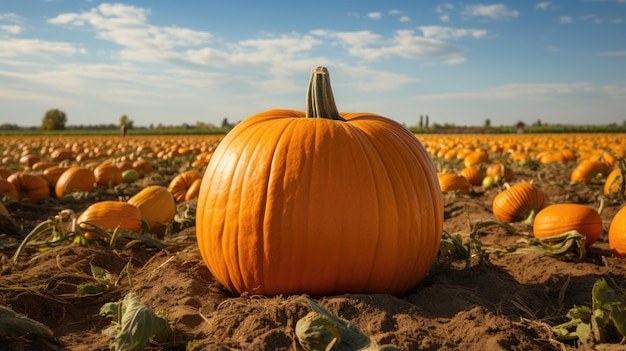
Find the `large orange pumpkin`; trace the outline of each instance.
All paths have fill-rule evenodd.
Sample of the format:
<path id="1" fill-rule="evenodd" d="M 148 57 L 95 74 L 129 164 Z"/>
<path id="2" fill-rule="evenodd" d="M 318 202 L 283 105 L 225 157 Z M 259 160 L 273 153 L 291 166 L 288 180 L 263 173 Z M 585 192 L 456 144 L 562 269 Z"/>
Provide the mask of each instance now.
<path id="1" fill-rule="evenodd" d="M 608 235 L 609 247 L 611 251 L 614 256 L 622 258 L 626 258 L 626 207 L 622 207 L 615 215 L 612 220 L 609 228 Z"/>
<path id="2" fill-rule="evenodd" d="M 72 166 L 60 175 L 55 185 L 55 192 L 57 197 L 61 197 L 66 194 L 76 191 L 83 191 L 88 192 L 94 190 L 96 178 L 93 171 L 89 168 L 78 166 Z"/>
<path id="3" fill-rule="evenodd" d="M 230 131 L 218 146 L 206 168 L 199 195 L 196 216 L 197 239 L 202 257 L 215 278 L 233 292 L 267 295 L 308 293 L 315 296 L 348 293 L 376 293 L 405 294 L 425 277 L 439 250 L 443 221 L 443 200 L 434 165 L 422 144 L 403 126 L 387 118 L 369 113 L 339 113 L 335 105 L 326 68 L 313 69 L 307 97 L 307 112 L 291 110 L 270 110 L 247 118 Z"/>
<path id="4" fill-rule="evenodd" d="M 141 220 L 140 210 L 134 205 L 126 202 L 106 200 L 92 203 L 85 211 L 81 213 L 77 220 L 82 229 L 86 229 L 82 222 L 89 222 L 107 230 L 115 230 L 119 225 L 121 229 L 132 231 L 137 233 L 141 232 L 142 225 Z M 94 232 L 87 231 L 84 236 L 91 238 L 99 235 Z"/>
<path id="5" fill-rule="evenodd" d="M 585 205 L 579 204 L 553 204 L 542 209 L 535 217 L 533 227 L 533 233 L 536 238 L 543 238 L 558 235 L 573 230 L 575 230 L 586 237 L 585 245 L 588 246 L 596 242 L 603 230 L 601 217 L 597 211 Z"/>
<path id="6" fill-rule="evenodd" d="M 483 181 L 484 175 L 482 171 L 479 167 L 472 165 L 462 169 L 460 172 L 460 175 L 466 178 L 471 185 L 481 185 L 482 181 Z"/>
<path id="7" fill-rule="evenodd" d="M 132 204 L 139 208 L 141 214 L 141 218 L 147 222 L 152 232 L 159 234 L 163 232 L 166 224 L 172 222 L 176 214 L 176 206 L 175 201 L 172 195 L 165 187 L 157 185 L 153 185 L 145 188 L 129 199 L 128 203 Z"/>
<path id="8" fill-rule="evenodd" d="M 546 202 L 544 193 L 540 189 L 529 183 L 518 183 L 496 195 L 492 204 L 492 211 L 497 220 L 509 223 L 523 221 L 531 225 L 535 215 L 544 207 Z"/>

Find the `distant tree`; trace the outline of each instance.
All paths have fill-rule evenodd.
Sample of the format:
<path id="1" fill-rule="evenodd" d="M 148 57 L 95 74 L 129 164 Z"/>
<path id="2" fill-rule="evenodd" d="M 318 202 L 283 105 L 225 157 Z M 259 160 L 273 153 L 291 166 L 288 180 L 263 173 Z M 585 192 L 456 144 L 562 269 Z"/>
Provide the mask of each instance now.
<path id="1" fill-rule="evenodd" d="M 221 128 L 225 129 L 229 129 L 233 127 L 234 126 L 230 124 L 227 117 L 226 117 L 222 120 L 221 127 Z"/>
<path id="2" fill-rule="evenodd" d="M 419 126 L 419 128 L 423 128 L 424 125 L 423 122 L 424 124 L 423 117 L 424 119 L 423 115 L 420 115 Z"/>
<path id="3" fill-rule="evenodd" d="M 485 119 L 484 126 L 484 127 L 489 128 L 491 127 L 491 121 L 489 118 Z"/>
<path id="4" fill-rule="evenodd" d="M 425 128 L 427 128 L 428 130 L 429 126 L 429 117 L 427 114 L 425 117 Z"/>
<path id="5" fill-rule="evenodd" d="M 42 120 L 42 124 L 40 127 L 41 130 L 64 130 L 67 122 L 67 118 L 66 113 L 57 109 L 51 109 L 46 112 Z"/>

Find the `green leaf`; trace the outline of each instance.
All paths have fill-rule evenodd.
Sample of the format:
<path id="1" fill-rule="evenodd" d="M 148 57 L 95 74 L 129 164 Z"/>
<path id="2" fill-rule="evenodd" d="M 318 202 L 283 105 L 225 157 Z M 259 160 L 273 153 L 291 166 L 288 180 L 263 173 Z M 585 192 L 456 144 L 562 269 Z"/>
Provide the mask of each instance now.
<path id="1" fill-rule="evenodd" d="M 4 305 L 0 305 L 0 336 L 7 337 L 19 337 L 30 333 L 44 337 L 52 338 L 54 335 L 51 329 L 43 324 L 15 312 Z"/>
<path id="2" fill-rule="evenodd" d="M 171 333 L 168 321 L 160 315 L 155 313 L 148 307 L 142 304 L 139 298 L 135 293 L 130 291 L 119 304 L 109 303 L 105 304 L 101 309 L 100 314 L 115 317 L 119 325 L 108 328 L 105 332 L 107 335 L 116 334 L 110 345 L 111 348 L 117 350 L 141 350 L 148 341 L 153 338 L 160 340 L 166 340 Z"/>

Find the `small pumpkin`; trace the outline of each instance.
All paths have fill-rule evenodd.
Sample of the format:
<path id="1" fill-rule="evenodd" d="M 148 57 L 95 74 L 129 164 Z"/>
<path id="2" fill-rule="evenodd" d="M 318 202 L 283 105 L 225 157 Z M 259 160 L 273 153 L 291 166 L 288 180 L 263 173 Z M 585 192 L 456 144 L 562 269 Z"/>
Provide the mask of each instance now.
<path id="1" fill-rule="evenodd" d="M 19 195 L 19 200 L 26 202 L 35 203 L 51 197 L 49 182 L 41 174 L 28 172 L 18 172 L 10 175 L 6 180 L 13 184 Z"/>
<path id="2" fill-rule="evenodd" d="M 15 200 L 13 201 L 19 200 L 19 194 L 13 183 L 12 183 L 5 179 L 0 179 L 0 198 L 2 198 L 6 197 L 11 200 Z"/>
<path id="3" fill-rule="evenodd" d="M 498 183 L 509 182 L 513 180 L 514 174 L 512 170 L 504 165 L 500 163 L 495 163 L 490 165 L 486 168 L 485 175 L 490 176 L 494 179 L 494 182 Z"/>
<path id="4" fill-rule="evenodd" d="M 138 233 L 141 232 L 142 227 L 140 210 L 134 205 L 127 202 L 107 200 L 93 203 L 78 217 L 77 221 L 81 228 L 86 231 L 85 236 L 89 239 L 102 235 L 95 232 L 89 232 L 87 227 L 82 222 L 88 222 L 98 226 L 106 230 L 115 230 L 118 226 L 122 229 Z"/>
<path id="5" fill-rule="evenodd" d="M 97 184 L 102 186 L 109 187 L 115 186 L 121 184 L 123 181 L 122 170 L 112 163 L 103 163 L 94 169 L 93 173 Z"/>
<path id="6" fill-rule="evenodd" d="M 486 163 L 490 161 L 490 157 L 488 151 L 484 149 L 480 148 L 470 153 L 464 157 L 464 166 L 466 167 L 483 163 Z"/>
<path id="7" fill-rule="evenodd" d="M 554 204 L 546 207 L 537 213 L 534 220 L 533 229 L 533 233 L 536 238 L 543 238 L 558 235 L 570 231 L 575 230 L 586 237 L 585 245 L 590 246 L 598 239 L 601 234 L 603 229 L 601 216 L 597 211 L 585 205 L 579 204 Z"/>
<path id="8" fill-rule="evenodd" d="M 523 221 L 530 225 L 533 222 L 535 214 L 545 207 L 546 201 L 544 193 L 540 189 L 529 183 L 518 183 L 502 191 L 495 196 L 492 205 L 492 211 L 497 220 L 508 223 Z"/>
<path id="9" fill-rule="evenodd" d="M 55 195 L 60 198 L 66 194 L 76 191 L 81 191 L 88 192 L 94 190 L 96 179 L 93 171 L 89 168 L 78 166 L 72 166 L 62 173 L 55 185 Z"/>
<path id="10" fill-rule="evenodd" d="M 437 178 L 437 171 L 426 149 L 412 133 L 396 121 L 370 113 L 339 113 L 335 105 L 327 69 L 320 66 L 313 70 L 307 93 L 307 111 L 269 110 L 247 118 L 232 129 L 218 145 L 204 173 L 196 213 L 196 230 L 199 248 L 204 261 L 215 278 L 232 292 L 267 295 L 308 293 L 317 297 L 348 293 L 374 293 L 405 294 L 425 277 L 438 253 L 443 227 L 443 198 Z"/>
<path id="11" fill-rule="evenodd" d="M 615 194 L 619 194 L 622 188 L 624 175 L 622 169 L 616 168 L 610 172 L 605 181 L 604 187 L 603 191 L 605 195 Z M 623 193 L 626 194 L 626 188 Z"/>
<path id="12" fill-rule="evenodd" d="M 462 169 L 460 172 L 460 175 L 466 178 L 471 185 L 481 185 L 484 177 L 484 175 L 480 168 L 474 165 L 472 165 Z"/>
<path id="13" fill-rule="evenodd" d="M 42 172 L 51 183 L 52 184 L 56 184 L 56 183 L 60 177 L 69 167 L 57 166 L 52 166 L 47 168 Z"/>
<path id="14" fill-rule="evenodd" d="M 185 201 L 189 201 L 198 197 L 200 190 L 200 189 L 202 178 L 197 178 L 199 179 L 194 180 L 188 189 L 185 195 Z"/>
<path id="15" fill-rule="evenodd" d="M 609 247 L 614 257 L 626 258 L 626 207 L 623 207 L 615 214 L 611 222 L 608 233 L 608 237 Z"/>
<path id="16" fill-rule="evenodd" d="M 599 174 L 603 174 L 605 171 L 606 165 L 602 162 L 598 160 L 593 160 L 587 159 L 582 161 L 575 167 L 570 176 L 570 180 L 573 182 L 580 182 L 589 181 L 595 178 Z"/>
<path id="17" fill-rule="evenodd" d="M 138 173 L 140 178 L 141 177 L 142 178 L 149 174 L 153 172 L 153 164 L 149 160 L 143 159 L 138 159 L 133 163 L 133 167 Z"/>
<path id="18" fill-rule="evenodd" d="M 444 193 L 457 191 L 462 194 L 469 194 L 471 186 L 468 180 L 464 177 L 460 175 L 452 173 L 438 173 L 438 179 L 440 186 L 442 192 Z"/>
<path id="19" fill-rule="evenodd" d="M 141 218 L 145 220 L 153 233 L 161 234 L 164 230 L 166 224 L 173 221 L 176 214 L 176 206 L 175 201 L 172 195 L 165 187 L 157 185 L 153 185 L 145 188 L 130 198 L 127 202 L 139 208 L 141 214 Z"/>
<path id="20" fill-rule="evenodd" d="M 174 177 L 170 182 L 167 188 L 172 194 L 177 202 L 185 201 L 185 197 L 188 190 L 196 179 L 201 179 L 202 177 L 199 171 L 195 170 L 190 170 L 181 173 Z"/>

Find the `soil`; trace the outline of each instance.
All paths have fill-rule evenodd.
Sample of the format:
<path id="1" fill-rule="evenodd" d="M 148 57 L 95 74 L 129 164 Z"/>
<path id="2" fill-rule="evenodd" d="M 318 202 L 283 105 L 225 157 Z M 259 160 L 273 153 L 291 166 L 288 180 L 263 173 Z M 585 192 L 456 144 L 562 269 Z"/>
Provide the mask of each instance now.
<path id="1" fill-rule="evenodd" d="M 161 250 L 139 243 L 127 248 L 65 244 L 39 253 L 31 251 L 24 253 L 17 264 L 9 263 L 15 247 L 34 226 L 68 207 L 79 213 L 91 202 L 107 198 L 126 198 L 146 184 L 139 183 L 130 187 L 100 193 L 97 197 L 51 199 L 41 204 L 8 203 L 7 207 L 21 231 L 0 237 L 2 266 L 0 277 L 0 303 L 49 327 L 55 333 L 52 338 L 31 335 L 2 339 L 0 350 L 108 350 L 110 338 L 102 333 L 112 322 L 110 318 L 98 315 L 105 302 L 119 301 L 131 289 L 128 276 L 122 276 L 117 287 L 105 293 L 83 296 L 77 295 L 77 285 L 93 281 L 90 265 L 104 268 L 116 276 L 132 267 L 132 289 L 151 310 L 165 312 L 173 332 L 169 342 L 148 342 L 145 350 L 303 350 L 295 335 L 295 323 L 311 310 L 299 299 L 303 296 L 234 296 L 215 281 L 200 256 L 195 239 L 195 227 L 175 223 L 166 248 Z M 494 221 L 490 204 L 500 188 L 483 189 L 478 185 L 470 195 L 445 194 L 445 232 L 452 235 L 459 234 L 464 242 L 473 244 L 473 255 L 468 259 L 448 260 L 405 296 L 350 294 L 320 298 L 314 300 L 337 316 L 353 323 L 377 344 L 392 344 L 402 350 L 624 350 L 624 343 L 580 345 L 578 341 L 557 341 L 550 327 L 570 320 L 565 316 L 571 307 L 584 305 L 591 306 L 591 288 L 599 278 L 609 276 L 623 284 L 626 276 L 626 260 L 611 257 L 606 234 L 612 217 L 625 203 L 620 199 L 607 201 L 602 212 L 604 232 L 598 241 L 590 247 L 584 260 L 576 262 L 536 252 L 502 254 L 505 249 L 532 239 L 532 228 L 522 223 L 512 223 L 513 233 L 498 225 L 485 225 L 474 231 L 476 223 Z M 575 202 L 597 207 L 602 183 L 570 184 L 567 180 L 573 164 L 538 169 L 516 169 L 512 184 L 524 181 L 534 183 L 548 195 L 550 203 Z M 166 184 L 168 177 L 151 181 Z"/>

